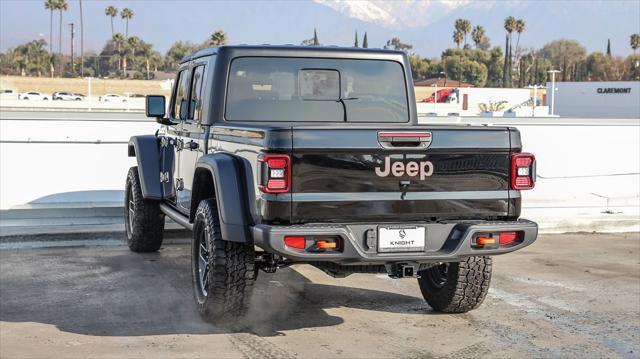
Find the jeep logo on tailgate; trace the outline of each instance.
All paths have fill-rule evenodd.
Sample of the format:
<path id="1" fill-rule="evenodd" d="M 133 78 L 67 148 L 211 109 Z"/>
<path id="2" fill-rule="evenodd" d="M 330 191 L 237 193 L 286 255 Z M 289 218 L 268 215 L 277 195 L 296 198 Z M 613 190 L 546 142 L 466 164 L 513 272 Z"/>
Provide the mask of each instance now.
<path id="1" fill-rule="evenodd" d="M 375 170 L 376 175 L 380 177 L 386 177 L 390 174 L 396 177 L 399 177 L 405 175 L 411 177 L 417 177 L 419 174 L 420 180 L 424 180 L 427 177 L 432 176 L 434 168 L 432 161 L 419 161 L 421 162 L 411 161 L 405 163 L 398 161 L 391 163 L 390 157 L 386 155 L 383 167 L 376 167 Z"/>

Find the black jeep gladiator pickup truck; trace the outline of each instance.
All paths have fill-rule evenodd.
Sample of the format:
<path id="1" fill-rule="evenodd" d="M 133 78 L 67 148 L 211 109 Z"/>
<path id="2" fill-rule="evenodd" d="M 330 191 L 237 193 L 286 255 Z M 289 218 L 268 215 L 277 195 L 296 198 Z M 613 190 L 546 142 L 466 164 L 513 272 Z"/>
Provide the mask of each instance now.
<path id="1" fill-rule="evenodd" d="M 519 130 L 504 126 L 418 125 L 411 72 L 407 55 L 399 51 L 329 47 L 263 46 L 224 46 L 198 51 L 182 60 L 167 108 L 164 96 L 147 96 L 146 113 L 163 125 L 156 134 L 131 137 L 127 154 L 138 159 L 127 175 L 124 216 L 129 249 L 138 252 L 157 251 L 162 244 L 165 216 L 193 231 L 191 267 L 195 299 L 202 315 L 207 319 L 240 318 L 245 312 L 259 268 L 268 273 L 295 263 L 308 263 L 336 277 L 357 273 L 386 273 L 393 278 L 416 277 L 426 302 L 436 311 L 462 313 L 478 307 L 488 292 L 491 275 L 491 256 L 515 251 L 531 244 L 537 237 L 537 224 L 520 218 L 521 190 L 532 189 L 535 181 L 535 157 L 522 152 Z"/>

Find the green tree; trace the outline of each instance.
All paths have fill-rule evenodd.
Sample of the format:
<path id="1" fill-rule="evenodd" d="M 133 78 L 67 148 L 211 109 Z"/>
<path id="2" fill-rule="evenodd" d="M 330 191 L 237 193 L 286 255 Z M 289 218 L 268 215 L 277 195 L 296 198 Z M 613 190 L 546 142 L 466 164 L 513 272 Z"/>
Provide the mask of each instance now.
<path id="1" fill-rule="evenodd" d="M 49 44 L 49 52 L 51 53 L 53 52 L 52 48 L 53 40 L 52 41 L 53 33 L 53 12 L 58 9 L 57 8 L 57 0 L 46 0 L 44 4 L 46 9 L 50 11 L 50 23 Z"/>
<path id="2" fill-rule="evenodd" d="M 62 24 L 63 24 L 62 20 L 63 12 L 68 10 L 68 5 L 66 1 L 64 0 L 56 0 L 56 8 L 59 12 L 59 47 L 58 52 L 61 59 L 62 57 Z M 59 66 L 59 73 L 62 74 L 62 61 L 60 61 Z"/>
<path id="3" fill-rule="evenodd" d="M 222 30 L 218 30 L 211 34 L 209 41 L 209 45 L 212 46 L 222 46 L 227 44 L 228 40 L 227 33 Z"/>
<path id="4" fill-rule="evenodd" d="M 607 42 L 606 53 L 609 58 L 613 57 L 612 56 L 611 51 L 611 43 L 609 38 Z"/>
<path id="5" fill-rule="evenodd" d="M 320 45 L 319 40 L 318 38 L 316 29 L 314 27 L 313 43 L 314 46 L 316 46 Z"/>
<path id="6" fill-rule="evenodd" d="M 504 21 L 504 28 L 507 32 L 507 37 L 508 37 L 506 41 L 507 45 L 505 51 L 505 70 L 503 86 L 506 87 L 512 87 L 512 60 L 513 56 L 512 49 L 512 32 L 516 31 L 517 25 L 517 20 L 512 16 L 508 16 Z"/>
<path id="7" fill-rule="evenodd" d="M 118 10 L 116 7 L 112 6 L 108 6 L 105 10 L 105 15 L 109 17 L 110 17 L 110 22 L 111 26 L 112 38 L 115 34 L 114 27 L 114 20 L 113 20 L 118 14 Z"/>
<path id="8" fill-rule="evenodd" d="M 517 33 L 516 52 L 518 51 L 519 47 L 519 43 L 521 34 L 525 31 L 526 27 L 526 24 L 524 20 L 522 19 L 517 19 L 515 23 L 514 29 Z"/>
<path id="9" fill-rule="evenodd" d="M 368 48 L 368 41 L 367 32 L 365 32 L 362 44 L 363 49 L 364 48 Z"/>
<path id="10" fill-rule="evenodd" d="M 195 50 L 197 46 L 189 42 L 183 41 L 177 41 L 170 47 L 165 56 L 164 61 L 164 71 L 172 71 L 176 70 L 180 61 L 187 55 Z"/>
<path id="11" fill-rule="evenodd" d="M 632 80 L 636 81 L 640 80 L 640 55 L 638 55 L 634 54 L 629 56 L 625 59 L 625 63 L 626 65 L 629 69 L 628 75 L 626 79 L 628 80 Z"/>
<path id="12" fill-rule="evenodd" d="M 124 8 L 121 12 L 120 14 L 121 18 L 125 20 L 125 37 L 128 38 L 128 30 L 129 20 L 133 18 L 134 14 L 134 12 L 129 8 Z"/>
<path id="13" fill-rule="evenodd" d="M 355 30 L 355 34 L 354 47 L 357 48 L 359 47 L 358 42 L 358 37 L 357 30 Z"/>
<path id="14" fill-rule="evenodd" d="M 452 35 L 453 40 L 456 45 L 457 48 L 460 48 L 461 43 L 463 42 L 464 36 L 463 32 L 459 30 L 454 30 L 453 37 Z"/>
<path id="15" fill-rule="evenodd" d="M 465 46 L 467 43 L 466 38 L 467 34 L 471 32 L 471 23 L 469 20 L 463 19 L 457 19 L 454 26 L 456 31 L 457 32 L 461 32 L 463 36 Z M 454 33 L 454 40 L 455 38 L 455 31 Z"/>
<path id="16" fill-rule="evenodd" d="M 18 45 L 16 48 L 7 50 L 6 61 L 15 74 L 26 76 L 40 76 L 48 71 L 52 60 L 46 49 L 47 42 L 41 39 L 39 40 L 34 40 L 24 44 Z"/>
<path id="17" fill-rule="evenodd" d="M 510 47 L 509 36 L 508 33 L 505 38 L 506 38 L 505 43 L 505 51 L 503 65 L 502 81 L 501 83 L 502 87 L 510 87 L 511 85 L 511 75 L 509 65 L 510 60 L 509 51 Z"/>
<path id="18" fill-rule="evenodd" d="M 428 59 L 421 57 L 417 55 L 413 55 L 409 57 L 412 73 L 413 79 L 423 79 L 428 78 L 431 72 L 432 67 L 431 65 L 432 61 Z"/>
<path id="19" fill-rule="evenodd" d="M 608 81 L 617 80 L 615 77 L 615 70 L 611 58 L 608 54 L 604 54 L 600 52 L 595 52 L 586 57 L 586 65 L 588 80 L 593 81 Z"/>
<path id="20" fill-rule="evenodd" d="M 491 87 L 500 87 L 502 83 L 503 65 L 503 53 L 500 47 L 495 47 L 489 51 L 489 59 L 485 64 L 488 70 L 486 86 Z"/>
<path id="21" fill-rule="evenodd" d="M 630 36 L 630 45 L 633 51 L 633 54 L 635 57 L 636 51 L 639 47 L 640 49 L 640 33 L 635 33 Z"/>
<path id="22" fill-rule="evenodd" d="M 543 47 L 539 52 L 540 56 L 550 61 L 553 69 L 561 69 L 562 73 L 562 81 L 568 81 L 573 79 L 573 72 L 569 70 L 574 69 L 574 65 L 584 62 L 586 55 L 586 49 L 575 40 L 559 39 L 546 44 Z"/>
<path id="23" fill-rule="evenodd" d="M 487 39 L 486 32 L 483 26 L 478 25 L 473 28 L 471 35 L 476 48 L 480 48 L 484 50 L 487 50 L 487 48 L 483 48 L 484 45 L 488 43 Z"/>
<path id="24" fill-rule="evenodd" d="M 117 49 L 114 53 L 114 56 L 117 56 L 117 67 L 118 71 L 122 70 L 123 69 L 124 61 L 124 53 L 123 49 L 125 42 L 125 36 L 120 33 L 116 33 L 112 38 L 112 40 L 115 44 Z M 126 71 L 126 67 L 124 70 Z"/>
<path id="25" fill-rule="evenodd" d="M 407 43 L 403 43 L 398 37 L 391 38 L 393 39 L 387 41 L 385 46 L 383 47 L 386 49 L 392 48 L 396 50 L 403 50 L 407 51 L 412 49 L 413 47 L 412 45 Z"/>

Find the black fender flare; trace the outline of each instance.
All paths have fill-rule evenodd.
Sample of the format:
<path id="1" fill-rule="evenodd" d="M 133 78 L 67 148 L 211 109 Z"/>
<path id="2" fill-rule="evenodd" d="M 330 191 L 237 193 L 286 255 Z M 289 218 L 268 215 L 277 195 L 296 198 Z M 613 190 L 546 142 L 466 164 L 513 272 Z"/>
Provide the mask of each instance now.
<path id="1" fill-rule="evenodd" d="M 163 199 L 161 183 L 160 182 L 160 164 L 161 158 L 159 149 L 158 138 L 154 135 L 142 135 L 131 137 L 128 144 L 128 157 L 136 157 L 143 196 L 146 199 L 160 200 Z"/>
<path id="2" fill-rule="evenodd" d="M 243 175 L 242 165 L 237 157 L 227 153 L 216 153 L 202 156 L 198 160 L 195 167 L 194 183 L 192 189 L 193 195 L 189 221 L 193 222 L 195 218 L 195 212 L 199 203 L 203 198 L 199 198 L 201 193 L 207 193 L 207 189 L 201 186 L 207 186 L 210 182 L 202 180 L 203 177 L 197 174 L 207 170 L 211 175 L 219 214 L 222 238 L 228 241 L 244 243 L 253 243 L 252 237 L 250 233 L 250 226 Z"/>

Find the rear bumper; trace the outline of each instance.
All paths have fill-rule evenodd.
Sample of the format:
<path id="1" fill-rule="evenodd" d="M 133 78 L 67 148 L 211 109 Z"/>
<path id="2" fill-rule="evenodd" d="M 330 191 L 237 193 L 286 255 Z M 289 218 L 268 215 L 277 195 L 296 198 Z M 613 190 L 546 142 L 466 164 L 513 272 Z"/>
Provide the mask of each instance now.
<path id="1" fill-rule="evenodd" d="M 528 246 L 536 240 L 538 229 L 537 223 L 524 219 L 516 221 L 495 222 L 481 221 L 471 221 L 444 223 L 404 223 L 402 224 L 420 225 L 426 228 L 427 245 L 423 252 L 379 253 L 377 249 L 377 234 L 372 236 L 370 231 L 377 233 L 378 224 L 317 224 L 286 226 L 257 225 L 253 227 L 254 244 L 268 252 L 278 254 L 295 262 L 334 262 L 344 264 L 381 264 L 408 261 L 422 263 L 445 262 L 455 262 L 470 256 L 484 256 L 497 255 L 512 252 Z M 343 243 L 343 252 L 317 253 L 286 247 L 284 243 L 284 235 L 313 236 L 340 236 Z M 521 231 L 525 234 L 519 243 L 494 249 L 481 249 L 472 247 L 472 240 L 477 233 L 496 232 L 502 231 Z M 393 225 L 398 223 L 381 224 L 378 225 Z"/>

